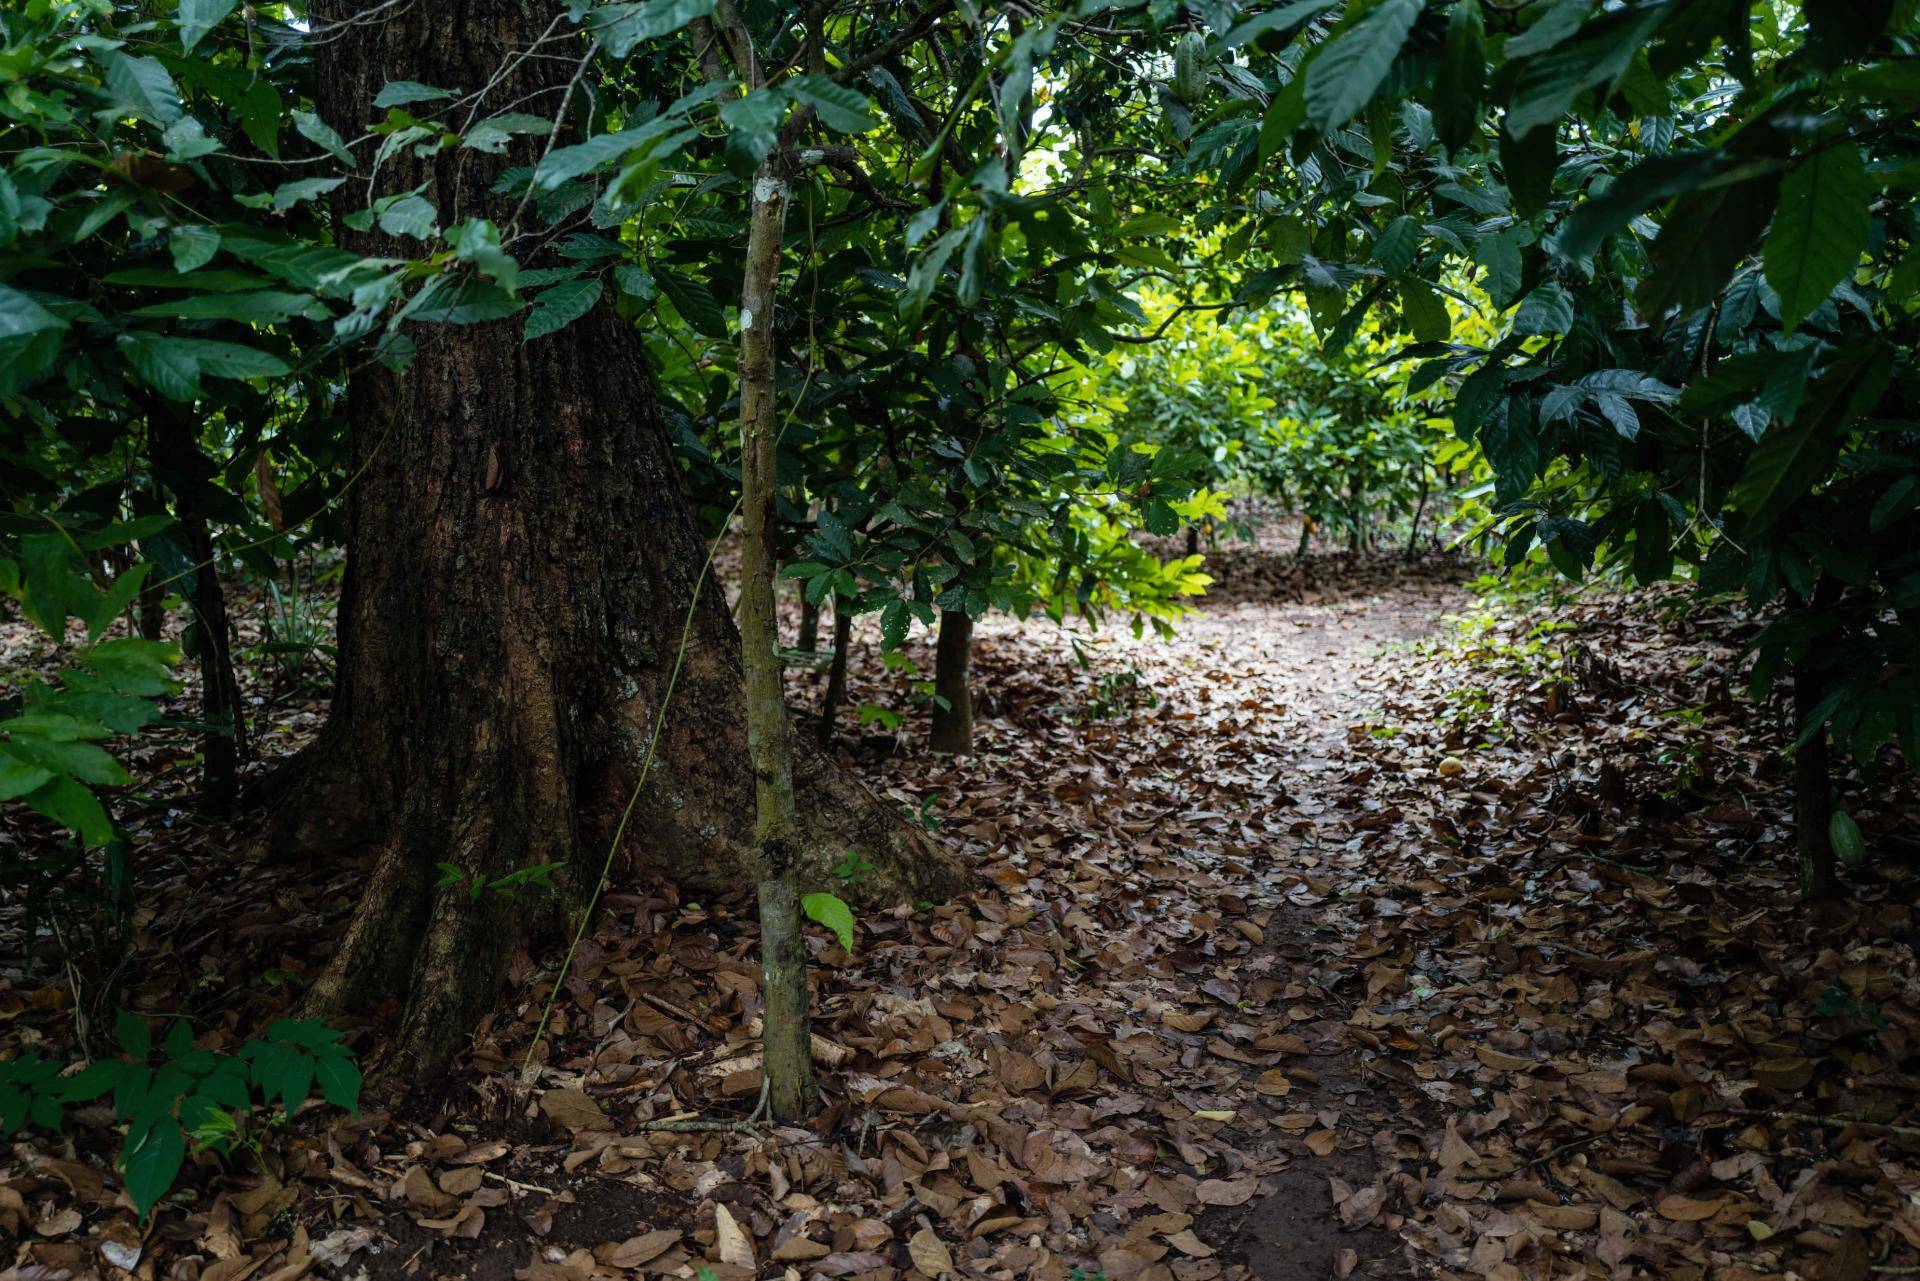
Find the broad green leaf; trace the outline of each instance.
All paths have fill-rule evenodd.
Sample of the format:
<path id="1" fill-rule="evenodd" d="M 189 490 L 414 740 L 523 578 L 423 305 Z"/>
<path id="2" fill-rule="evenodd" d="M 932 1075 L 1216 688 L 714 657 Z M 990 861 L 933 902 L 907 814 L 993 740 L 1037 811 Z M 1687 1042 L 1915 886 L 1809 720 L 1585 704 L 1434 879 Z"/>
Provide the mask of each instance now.
<path id="1" fill-rule="evenodd" d="M 214 257 L 218 250 L 221 238 L 217 228 L 199 225 L 184 225 L 171 228 L 169 235 L 169 249 L 177 273 L 192 272 L 203 266 Z"/>
<path id="2" fill-rule="evenodd" d="M 35 790 L 53 778 L 52 771 L 36 763 L 8 753 L 0 752 L 0 801 L 13 799 Z"/>
<path id="3" fill-rule="evenodd" d="M 438 211 L 432 202 L 417 194 L 408 193 L 382 202 L 376 206 L 378 225 L 388 235 L 427 239 L 438 232 Z"/>
<path id="4" fill-rule="evenodd" d="M 181 44 L 184 51 L 192 52 L 196 45 L 237 6 L 238 0 L 181 0 L 176 17 Z"/>
<path id="5" fill-rule="evenodd" d="M 334 1105 L 356 1113 L 363 1076 L 352 1060 L 344 1053 L 322 1052 L 315 1060 L 315 1078 L 325 1099 Z"/>
<path id="6" fill-rule="evenodd" d="M 295 317 L 317 320 L 327 319 L 330 314 L 325 305 L 311 295 L 269 290 L 263 291 L 215 294 L 191 294 L 173 301 L 152 304 L 136 309 L 128 314 L 144 317 L 164 317 L 199 320 L 230 320 L 243 323 L 264 325 L 283 324 Z"/>
<path id="7" fill-rule="evenodd" d="M 1400 287 L 1403 314 L 1416 341 L 1423 342 L 1444 342 L 1451 336 L 1451 318 L 1442 296 L 1427 282 L 1415 279 L 1401 282 Z"/>
<path id="8" fill-rule="evenodd" d="M 124 1161 L 126 1190 L 134 1202 L 138 1216 L 143 1221 L 154 1206 L 171 1187 L 179 1172 L 185 1155 L 184 1136 L 179 1126 L 171 1117 L 163 1116 L 153 1123 L 130 1134 Z"/>
<path id="9" fill-rule="evenodd" d="M 126 113 L 165 127 L 180 119 L 184 111 L 177 85 L 165 66 L 155 58 L 133 56 L 118 52 L 110 52 L 105 55 L 105 85 L 115 95 L 116 105 Z"/>
<path id="10" fill-rule="evenodd" d="M 443 276 L 431 282 L 417 294 L 404 313 L 406 318 L 426 323 L 462 324 L 479 323 L 503 318 L 519 311 L 524 303 L 493 282 L 473 278 L 459 279 Z"/>
<path id="11" fill-rule="evenodd" d="M 1815 382 L 1800 412 L 1790 423 L 1774 425 L 1760 440 L 1731 493 L 1732 505 L 1746 516 L 1750 529 L 1757 531 L 1768 527 L 1821 481 L 1840 446 L 1842 433 L 1852 420 L 1872 406 L 1888 383 L 1892 362 L 1887 348 L 1875 342 L 1840 353 L 1829 370 Z"/>
<path id="12" fill-rule="evenodd" d="M 279 185 L 273 194 L 272 207 L 276 212 L 284 211 L 300 203 L 328 193 L 339 187 L 346 181 L 344 177 L 318 177 L 293 180 Z"/>
<path id="13" fill-rule="evenodd" d="M 714 0 L 644 0 L 640 3 L 600 5 L 591 10 L 587 22 L 588 31 L 595 35 L 612 58 L 624 59 L 637 44 L 673 33 L 696 19 L 708 16 L 715 9 Z"/>
<path id="14" fill-rule="evenodd" d="M 1613 81 L 1625 72 L 1639 49 L 1667 15 L 1665 5 L 1652 6 L 1606 14 L 1584 26 L 1579 35 L 1525 59 L 1519 66 L 1504 123 L 1514 136 L 1523 139 L 1536 128 L 1553 125 L 1566 115 L 1576 97 L 1584 90 Z"/>
<path id="15" fill-rule="evenodd" d="M 453 96 L 451 91 L 417 82 L 401 80 L 389 82 L 383 86 L 374 99 L 373 106 L 377 109 L 448 98 Z"/>
<path id="16" fill-rule="evenodd" d="M 1556 131 L 1550 128 L 1535 129 L 1523 137 L 1516 137 L 1505 127 L 1500 130 L 1498 146 L 1502 172 L 1516 211 L 1523 219 L 1531 219 L 1545 209 L 1551 197 L 1558 157 Z"/>
<path id="17" fill-rule="evenodd" d="M 698 332 L 710 338 L 726 339 L 730 336 L 724 314 L 705 283 L 680 271 L 661 266 L 655 269 L 655 279 L 662 293 L 684 320 Z"/>
<path id="18" fill-rule="evenodd" d="M 1421 10 L 1421 0 L 1385 0 L 1339 34 L 1312 63 L 1306 74 L 1305 103 L 1308 119 L 1323 131 L 1335 129 L 1356 115 L 1378 91 Z"/>
<path id="19" fill-rule="evenodd" d="M 673 122 L 661 116 L 638 127 L 597 135 L 583 142 L 554 150 L 539 163 L 536 177 L 537 185 L 546 190 L 554 190 L 570 180 L 643 149 L 650 156 L 673 131 Z"/>
<path id="20" fill-rule="evenodd" d="M 123 332 L 117 339 L 118 350 L 141 381 L 170 399 L 191 402 L 200 395 L 200 366 L 187 340 L 167 337 L 145 330 Z"/>
<path id="21" fill-rule="evenodd" d="M 1223 50 L 1232 50 L 1271 34 L 1286 35 L 1318 14 L 1334 7 L 1340 0 L 1291 0 L 1286 3 L 1237 24 L 1229 30 L 1223 42 Z"/>
<path id="22" fill-rule="evenodd" d="M 819 75 L 807 75 L 788 82 L 788 87 L 796 100 L 812 107 L 825 127 L 836 132 L 852 134 L 865 133 L 875 128 L 878 122 L 871 113 L 871 103 L 863 93 Z"/>
<path id="23" fill-rule="evenodd" d="M 1720 163 L 1718 153 L 1698 150 L 1650 157 L 1623 174 L 1576 207 L 1560 226 L 1552 242 L 1553 251 L 1568 260 L 1579 261 L 1591 257 L 1606 237 L 1615 234 L 1655 204 L 1699 187 Z"/>
<path id="24" fill-rule="evenodd" d="M 1439 137 L 1450 149 L 1459 149 L 1471 141 L 1476 133 L 1485 81 L 1484 25 L 1478 0 L 1455 0 L 1431 99 L 1434 126 Z"/>
<path id="25" fill-rule="evenodd" d="M 211 376 L 240 379 L 260 377 L 276 377 L 291 373 L 291 368 L 284 360 L 269 352 L 237 344 L 199 339 L 174 339 L 168 340 L 186 349 L 196 362 L 201 372 Z"/>
<path id="26" fill-rule="evenodd" d="M 340 134 L 311 111 L 295 110 L 291 114 L 296 129 L 301 135 L 322 148 L 349 168 L 353 167 L 353 158 Z"/>
<path id="27" fill-rule="evenodd" d="M 1763 257 L 1766 279 L 1779 296 L 1781 325 L 1790 332 L 1826 298 L 1841 281 L 1850 278 L 1866 246 L 1871 224 L 1869 205 L 1873 195 L 1859 146 L 1851 141 L 1819 148 L 1792 167 L 1782 180 L 1779 207 L 1764 245 Z"/>
<path id="28" fill-rule="evenodd" d="M 1410 215 L 1402 215 L 1377 234 L 1372 246 L 1371 257 L 1390 275 L 1400 275 L 1410 266 L 1419 245 L 1421 231 L 1419 221 Z"/>
<path id="29" fill-rule="evenodd" d="M 70 323 L 27 294 L 0 283 L 0 394 L 11 394 L 20 391 L 50 368 L 60 349 L 62 339 Z"/>
<path id="30" fill-rule="evenodd" d="M 84 784 L 70 777 L 56 776 L 39 788 L 20 798 L 24 803 L 75 833 L 87 848 L 101 848 L 113 839 L 112 823 L 98 799 Z"/>
<path id="31" fill-rule="evenodd" d="M 600 277 L 594 276 L 562 283 L 551 287 L 537 295 L 526 323 L 524 340 L 530 342 L 553 333 L 587 314 L 602 296 L 604 286 Z"/>
<path id="32" fill-rule="evenodd" d="M 499 229 L 492 221 L 482 218 L 471 218 L 449 230 L 449 235 L 459 258 L 473 263 L 482 273 L 491 277 L 503 288 L 509 290 L 516 288 L 519 278 L 518 262 L 502 248 Z"/>
<path id="33" fill-rule="evenodd" d="M 848 904 L 832 893 L 816 892 L 802 895 L 802 909 L 806 916 L 832 931 L 845 951 L 852 953 L 854 946 L 854 916 Z"/>
<path id="34" fill-rule="evenodd" d="M 1512 324 L 1513 332 L 1520 334 L 1546 336 L 1565 334 L 1572 329 L 1574 318 L 1573 299 L 1558 283 L 1549 281 L 1538 286 L 1523 299 L 1515 313 Z"/>
<path id="35" fill-rule="evenodd" d="M 1711 305 L 1738 266 L 1746 259 L 1766 224 L 1777 196 L 1777 188 L 1768 180 L 1758 179 L 1692 192 L 1681 197 L 1669 211 L 1651 249 L 1654 272 L 1640 282 L 1637 295 L 1641 309 L 1649 315 L 1660 315 L 1676 305 L 1688 313 Z"/>

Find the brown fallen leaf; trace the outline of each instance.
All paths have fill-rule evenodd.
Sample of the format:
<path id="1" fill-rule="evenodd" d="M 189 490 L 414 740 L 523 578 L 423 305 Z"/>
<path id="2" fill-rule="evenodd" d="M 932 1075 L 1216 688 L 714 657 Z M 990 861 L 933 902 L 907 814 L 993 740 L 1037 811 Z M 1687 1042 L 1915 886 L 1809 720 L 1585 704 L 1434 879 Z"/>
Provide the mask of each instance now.
<path id="1" fill-rule="evenodd" d="M 547 1090 L 539 1099 L 539 1109 L 556 1124 L 572 1131 L 607 1128 L 611 1127 L 611 1122 L 598 1103 L 578 1088 Z"/>
<path id="2" fill-rule="evenodd" d="M 593 1254 L 600 1263 L 613 1268 L 635 1269 L 653 1260 L 681 1241 L 682 1233 L 675 1229 L 660 1229 L 615 1243 L 605 1243 L 594 1248 Z"/>
<path id="3" fill-rule="evenodd" d="M 752 1241 L 739 1225 L 725 1204 L 715 1202 L 716 1253 L 722 1262 L 738 1267 L 753 1269 L 757 1266 Z"/>
<path id="4" fill-rule="evenodd" d="M 1204 1204 L 1228 1207 L 1244 1204 L 1255 1194 L 1258 1186 L 1257 1177 L 1250 1175 L 1244 1175 L 1231 1180 L 1213 1179 L 1200 1182 L 1194 1189 L 1195 1199 Z"/>
<path id="5" fill-rule="evenodd" d="M 908 1251 L 915 1267 L 929 1278 L 941 1278 L 953 1273 L 953 1261 L 949 1249 L 930 1228 L 922 1228 L 908 1240 Z"/>

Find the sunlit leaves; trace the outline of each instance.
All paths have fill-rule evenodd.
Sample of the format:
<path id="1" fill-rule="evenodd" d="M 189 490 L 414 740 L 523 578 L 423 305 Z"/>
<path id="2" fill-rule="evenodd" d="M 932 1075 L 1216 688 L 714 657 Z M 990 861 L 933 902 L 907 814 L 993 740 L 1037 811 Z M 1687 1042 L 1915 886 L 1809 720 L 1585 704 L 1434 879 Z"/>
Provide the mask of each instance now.
<path id="1" fill-rule="evenodd" d="M 176 18 L 182 49 L 191 53 L 199 42 L 237 7 L 238 0 L 181 0 Z"/>
<path id="2" fill-rule="evenodd" d="M 155 58 L 113 53 L 106 58 L 105 84 L 117 99 L 117 106 L 126 113 L 164 127 L 180 119 L 183 112 L 179 89 L 164 65 Z"/>

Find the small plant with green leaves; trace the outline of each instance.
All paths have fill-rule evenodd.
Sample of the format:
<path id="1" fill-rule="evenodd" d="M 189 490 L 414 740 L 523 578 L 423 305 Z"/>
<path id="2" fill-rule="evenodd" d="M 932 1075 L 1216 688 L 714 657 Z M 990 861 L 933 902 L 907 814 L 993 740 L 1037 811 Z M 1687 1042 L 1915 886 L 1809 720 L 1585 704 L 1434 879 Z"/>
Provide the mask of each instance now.
<path id="1" fill-rule="evenodd" d="M 1150 709 L 1158 706 L 1160 699 L 1137 666 L 1121 670 L 1104 672 L 1099 679 L 1094 696 L 1087 705 L 1086 714 L 1089 719 L 1122 719 L 1143 708 Z"/>
<path id="2" fill-rule="evenodd" d="M 942 822 L 933 810 L 941 798 L 938 793 L 931 793 L 921 799 L 918 805 L 914 807 L 902 806 L 903 812 L 909 820 L 929 832 L 938 831 Z"/>
<path id="3" fill-rule="evenodd" d="M 114 1030 L 123 1057 L 96 1060 L 69 1074 L 66 1065 L 30 1053 L 0 1064 L 0 1135 L 10 1135 L 27 1122 L 47 1132 L 59 1132 L 67 1103 L 85 1103 L 111 1095 L 115 1115 L 127 1128 L 121 1156 L 127 1191 L 143 1221 L 174 1183 L 190 1148 L 229 1155 L 236 1144 L 257 1151 L 256 1127 L 290 1118 L 316 1087 L 327 1103 L 356 1112 L 362 1077 L 340 1033 L 313 1019 L 275 1021 L 262 1038 L 246 1041 L 231 1054 L 196 1047 L 189 1023 L 176 1019 L 157 1051 L 147 1021 L 121 1011 Z M 282 1110 L 276 1117 L 269 1109 L 278 1102 Z"/>
<path id="4" fill-rule="evenodd" d="M 536 894 L 558 893 L 558 887 L 551 876 L 565 864 L 559 862 L 549 862 L 515 870 L 499 877 L 491 878 L 477 871 L 470 874 L 453 863 L 442 861 L 435 865 L 442 875 L 435 888 L 459 887 L 475 901 L 490 893 L 514 903 L 522 902 Z"/>
<path id="5" fill-rule="evenodd" d="M 832 870 L 832 874 L 839 880 L 843 887 L 853 887 L 865 879 L 874 869 L 874 865 L 856 850 L 848 849 L 842 859 Z"/>

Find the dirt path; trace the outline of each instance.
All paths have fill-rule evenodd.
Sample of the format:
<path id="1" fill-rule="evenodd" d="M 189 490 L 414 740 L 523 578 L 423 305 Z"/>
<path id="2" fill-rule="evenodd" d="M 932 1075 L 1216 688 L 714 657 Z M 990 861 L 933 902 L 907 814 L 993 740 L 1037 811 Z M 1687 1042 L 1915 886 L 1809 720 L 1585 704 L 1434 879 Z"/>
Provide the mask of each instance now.
<path id="1" fill-rule="evenodd" d="M 1454 582 L 1416 577 L 1376 580 L 1368 578 L 1299 593 L 1300 599 L 1214 601 L 1147 661 L 1170 675 L 1193 674 L 1243 708 L 1264 700 L 1271 712 L 1252 722 L 1196 717 L 1186 749 L 1195 753 L 1246 752 L 1278 768 L 1275 807 L 1291 819 L 1285 835 L 1250 866 L 1245 888 L 1251 904 L 1272 907 L 1261 948 L 1250 964 L 1286 981 L 1283 991 L 1248 1015 L 1263 1038 L 1286 1042 L 1288 1091 L 1280 1100 L 1257 1095 L 1228 1129 L 1264 1173 L 1257 1196 L 1243 1206 L 1215 1208 L 1200 1218 L 1199 1234 L 1220 1248 L 1227 1278 L 1413 1277 L 1415 1268 L 1391 1226 L 1399 1216 L 1380 1214 L 1386 1183 L 1372 1140 L 1404 1117 L 1402 1101 L 1366 1068 L 1348 1031 L 1352 1008 L 1367 994 L 1363 964 L 1319 909 L 1326 898 L 1366 886 L 1373 869 L 1324 830 L 1323 819 L 1370 809 L 1371 797 L 1343 786 L 1348 740 L 1382 711 L 1383 697 L 1410 645 L 1435 635 L 1471 598 Z"/>
<path id="2" fill-rule="evenodd" d="M 1363 816 L 1368 801 L 1342 785 L 1343 745 L 1379 708 L 1398 661 L 1471 599 L 1446 566 L 1327 560 L 1304 582 L 1289 557 L 1245 550 L 1229 558 L 1230 580 L 1168 639 L 1106 635 L 1086 645 L 1098 674 L 1090 703 L 1111 712 L 1132 692 L 1151 691 L 1158 706 L 1135 709 L 1107 735 L 1083 725 L 1092 753 L 1174 779 L 1153 835 L 1180 833 L 1161 849 L 1174 865 L 1147 869 L 1164 880 L 1166 901 L 1200 900 L 1247 941 L 1169 953 L 1169 984 L 1156 985 L 1155 998 L 1181 1009 L 1159 1031 L 1180 1040 L 1184 1026 L 1207 1022 L 1186 1035 L 1185 1080 L 1168 1080 L 1171 1095 L 1198 1113 L 1227 1115 L 1185 1167 L 1203 1189 L 1193 1229 L 1226 1279 L 1411 1275 L 1397 1236 L 1383 1224 L 1384 1179 L 1371 1142 L 1406 1106 L 1360 1063 L 1345 1025 L 1365 983 L 1344 936 L 1326 927 L 1315 904 L 1366 877 L 1364 864 L 1321 830 L 1325 816 Z M 996 627 L 982 638 L 983 688 L 1003 700 L 1022 674 L 1060 666 L 1037 652 L 1035 631 Z M 1015 715 L 988 729 L 987 752 L 1032 727 Z M 1108 1278 L 1128 1276 L 1136 1260 L 1124 1248 L 1099 1257 Z M 1149 954 L 1169 948 L 1150 931 L 1132 941 Z"/>
<path id="3" fill-rule="evenodd" d="M 1365 977 L 1342 936 L 1326 929 L 1312 901 L 1365 873 L 1323 836 L 1318 818 L 1365 801 L 1340 791 L 1341 750 L 1354 731 L 1382 712 L 1383 692 L 1408 647 L 1445 629 L 1446 619 L 1471 603 L 1465 589 L 1444 577 L 1397 576 L 1369 565 L 1344 582 L 1291 593 L 1296 599 L 1214 601 L 1153 653 L 1154 669 L 1195 675 L 1243 707 L 1257 699 L 1275 708 L 1255 721 L 1227 726 L 1196 717 L 1187 750 L 1201 754 L 1220 751 L 1223 739 L 1278 766 L 1286 794 L 1274 797 L 1278 808 L 1295 819 L 1283 840 L 1249 868 L 1247 896 L 1256 907 L 1273 906 L 1254 966 L 1290 980 L 1281 995 L 1247 1014 L 1262 1036 L 1287 1042 L 1286 1073 L 1290 1088 L 1281 1099 L 1260 1093 L 1229 1129 L 1264 1173 L 1258 1195 L 1242 1207 L 1219 1207 L 1202 1216 L 1197 1231 L 1220 1250 L 1228 1278 L 1404 1277 L 1414 1275 L 1397 1236 L 1376 1215 L 1385 1180 L 1372 1138 L 1402 1113 L 1402 1103 L 1361 1061 L 1346 1027 L 1353 1003 L 1365 994 Z"/>

